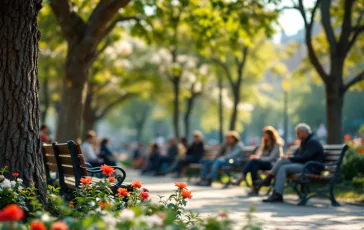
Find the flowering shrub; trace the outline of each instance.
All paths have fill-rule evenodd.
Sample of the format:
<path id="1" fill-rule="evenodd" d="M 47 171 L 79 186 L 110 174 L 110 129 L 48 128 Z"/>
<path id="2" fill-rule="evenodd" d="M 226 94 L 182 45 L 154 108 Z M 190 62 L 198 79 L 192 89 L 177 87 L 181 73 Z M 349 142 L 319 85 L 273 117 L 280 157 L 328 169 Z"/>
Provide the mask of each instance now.
<path id="1" fill-rule="evenodd" d="M 19 229 L 44 230 L 49 229 L 56 230 L 79 229 L 144 229 L 159 228 L 212 229 L 227 229 L 231 224 L 226 215 L 219 214 L 214 218 L 210 218 L 204 221 L 197 215 L 191 212 L 186 212 L 185 207 L 187 203 L 193 196 L 191 191 L 187 189 L 187 184 L 182 182 L 175 183 L 176 189 L 168 198 L 160 197 L 159 202 L 152 203 L 149 198 L 149 190 L 139 181 L 135 180 L 128 186 L 118 188 L 115 194 L 112 189 L 114 185 L 113 169 L 105 164 L 101 168 L 105 176 L 102 180 L 89 177 L 80 179 L 81 185 L 74 193 L 74 198 L 70 203 L 64 202 L 62 198 L 58 195 L 59 190 L 51 186 L 48 187 L 48 198 L 47 211 L 39 208 L 40 206 L 32 205 L 31 210 L 33 211 L 31 216 L 24 221 L 24 216 L 30 211 L 26 204 L 31 204 L 36 200 L 34 188 L 26 188 L 21 184 L 21 180 L 19 174 L 13 173 L 11 181 L 3 176 L 7 169 L 2 170 L 0 183 L 1 187 L 0 198 L 1 203 L 0 216 L 0 229 Z"/>
<path id="2" fill-rule="evenodd" d="M 351 181 L 354 177 L 363 177 L 364 175 L 364 142 L 361 138 L 357 138 L 351 139 L 350 135 L 345 135 L 344 138 L 346 144 L 348 144 L 349 148 L 348 152 L 346 153 L 342 166 L 341 171 L 342 179 Z"/>

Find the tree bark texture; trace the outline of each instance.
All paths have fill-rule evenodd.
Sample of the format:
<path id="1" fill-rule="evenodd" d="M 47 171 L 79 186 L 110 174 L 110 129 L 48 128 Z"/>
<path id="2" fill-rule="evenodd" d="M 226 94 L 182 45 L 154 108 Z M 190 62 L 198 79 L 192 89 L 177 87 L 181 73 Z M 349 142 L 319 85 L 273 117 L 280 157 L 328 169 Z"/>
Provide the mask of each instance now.
<path id="1" fill-rule="evenodd" d="M 186 100 L 186 105 L 187 103 L 186 110 L 184 117 L 184 121 L 185 133 L 184 137 L 188 139 L 189 139 L 190 133 L 190 119 L 192 112 L 195 100 L 198 95 L 198 93 L 190 92 L 192 93 L 191 97 L 187 99 Z M 192 88 L 191 92 L 193 89 L 193 86 Z"/>
<path id="2" fill-rule="evenodd" d="M 39 135 L 39 120 L 40 116 L 39 97 L 38 62 L 38 42 L 40 38 L 40 34 L 38 30 L 37 17 L 38 13 L 41 8 L 42 0 L 1 0 L 0 5 L 0 115 L 0 167 L 7 166 L 10 173 L 19 172 L 21 177 L 26 185 L 30 186 L 34 183 L 38 193 L 40 202 L 45 204 L 46 198 L 46 187 L 43 175 L 43 167 L 41 153 L 41 145 Z"/>
<path id="3" fill-rule="evenodd" d="M 181 137 L 180 136 L 179 122 L 180 108 L 179 110 L 180 104 L 179 100 L 180 92 L 180 77 L 173 77 L 173 82 L 174 97 L 174 101 L 173 106 L 174 104 L 173 111 L 173 120 L 174 136 L 177 138 Z"/>
<path id="4" fill-rule="evenodd" d="M 41 124 L 46 124 L 46 120 L 48 112 L 50 105 L 50 98 L 48 86 L 49 82 L 49 80 L 48 76 L 46 76 L 42 84 L 43 98 L 42 103 L 41 116 L 40 118 Z"/>
<path id="5" fill-rule="evenodd" d="M 343 112 L 344 93 L 342 93 L 342 92 L 336 83 L 331 83 L 333 84 L 326 84 L 326 101 L 327 115 L 326 113 L 327 119 L 327 124 L 328 136 L 327 142 L 330 144 L 339 144 L 343 142 L 342 124 Z"/>

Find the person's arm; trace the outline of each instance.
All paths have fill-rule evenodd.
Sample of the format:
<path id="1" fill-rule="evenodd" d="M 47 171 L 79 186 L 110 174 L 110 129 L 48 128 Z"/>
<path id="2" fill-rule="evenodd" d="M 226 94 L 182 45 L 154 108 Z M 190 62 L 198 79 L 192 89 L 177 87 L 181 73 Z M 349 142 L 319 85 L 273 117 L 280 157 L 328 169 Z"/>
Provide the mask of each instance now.
<path id="1" fill-rule="evenodd" d="M 276 143 L 268 156 L 261 156 L 260 159 L 261 160 L 265 161 L 270 162 L 276 161 L 280 156 L 282 151 L 282 149 L 280 145 Z"/>
<path id="2" fill-rule="evenodd" d="M 243 145 L 239 143 L 237 143 L 231 151 L 226 154 L 226 158 L 234 158 L 238 157 L 238 156 L 243 154 Z"/>
<path id="3" fill-rule="evenodd" d="M 322 147 L 319 143 L 315 141 L 311 141 L 308 145 L 304 152 L 300 154 L 289 158 L 290 161 L 296 163 L 302 163 L 306 162 L 311 159 L 317 154 L 321 151 L 323 151 Z"/>

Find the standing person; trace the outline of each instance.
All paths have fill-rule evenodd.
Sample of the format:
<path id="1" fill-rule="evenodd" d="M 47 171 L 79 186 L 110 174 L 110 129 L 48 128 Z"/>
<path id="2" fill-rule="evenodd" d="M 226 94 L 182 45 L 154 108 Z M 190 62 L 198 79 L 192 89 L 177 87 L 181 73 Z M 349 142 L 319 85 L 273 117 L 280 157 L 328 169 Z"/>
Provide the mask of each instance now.
<path id="1" fill-rule="evenodd" d="M 262 153 L 258 155 L 251 155 L 250 160 L 246 165 L 243 170 L 241 176 L 236 180 L 238 181 L 231 183 L 235 185 L 240 185 L 240 183 L 246 179 L 246 176 L 250 171 L 253 183 L 252 190 L 248 195 L 253 195 L 258 194 L 259 189 L 258 185 L 253 182 L 258 180 L 258 170 L 270 170 L 278 159 L 283 155 L 283 148 L 284 143 L 283 139 L 279 135 L 275 128 L 271 126 L 267 126 L 263 129 L 263 133 L 261 149 Z"/>
<path id="2" fill-rule="evenodd" d="M 320 126 L 318 130 L 316 131 L 316 135 L 319 140 L 322 144 L 325 144 L 326 143 L 327 133 L 327 129 L 326 129 L 324 124 L 320 124 Z"/>
<path id="3" fill-rule="evenodd" d="M 115 157 L 113 153 L 110 149 L 109 147 L 110 145 L 110 140 L 106 138 L 101 141 L 100 150 L 100 156 L 103 160 L 105 164 L 112 166 L 116 166 L 117 165 Z"/>
<path id="4" fill-rule="evenodd" d="M 226 144 L 221 149 L 216 159 L 212 161 L 204 161 L 200 176 L 200 181 L 196 185 L 206 186 L 210 186 L 214 178 L 218 171 L 222 166 L 227 165 L 230 159 L 236 160 L 242 156 L 243 152 L 243 148 L 244 146 L 241 140 L 239 133 L 236 131 L 230 131 L 226 133 L 225 138 Z"/>
<path id="5" fill-rule="evenodd" d="M 178 140 L 175 138 L 171 138 L 173 139 L 168 140 L 168 144 L 167 155 L 165 156 L 160 156 L 159 161 L 157 168 L 156 175 L 163 175 L 166 173 L 161 172 L 162 168 L 165 163 L 169 163 L 170 164 L 175 161 L 175 160 L 179 153 Z"/>
<path id="6" fill-rule="evenodd" d="M 182 155 L 181 157 L 174 166 L 169 169 L 169 172 L 173 173 L 174 172 L 178 173 L 177 174 L 177 178 L 180 178 L 182 173 L 183 167 L 185 167 L 192 163 L 199 163 L 201 160 L 203 156 L 205 151 L 204 147 L 203 136 L 201 132 L 199 131 L 194 131 L 193 134 L 193 141 L 192 145 L 187 148 L 186 154 Z"/>
<path id="7" fill-rule="evenodd" d="M 46 143 L 50 143 L 52 142 L 50 138 L 49 137 L 49 129 L 48 125 L 45 124 L 41 126 L 40 129 L 39 134 L 41 142 Z"/>
<path id="8" fill-rule="evenodd" d="M 91 132 L 87 134 L 86 137 L 85 141 L 83 142 L 81 146 L 82 154 L 83 157 L 85 162 L 89 163 L 94 167 L 98 167 L 102 165 L 103 161 L 102 159 L 98 158 L 94 151 L 93 146 L 95 140 L 95 136 Z"/>
<path id="9" fill-rule="evenodd" d="M 297 137 L 301 140 L 300 147 L 294 152 L 294 156 L 289 158 L 287 156 L 283 156 L 280 158 L 272 169 L 270 174 L 263 180 L 256 181 L 256 184 L 264 186 L 269 186 L 275 177 L 274 193 L 267 199 L 263 200 L 263 202 L 283 202 L 283 194 L 285 181 L 288 175 L 297 173 L 301 173 L 305 163 L 311 161 L 323 162 L 324 158 L 324 153 L 323 148 L 318 140 L 315 139 L 311 131 L 311 129 L 307 124 L 301 123 L 296 126 L 296 133 Z M 309 169 L 310 173 L 317 174 L 321 173 L 322 167 L 318 165 L 312 165 Z"/>
<path id="10" fill-rule="evenodd" d="M 146 163 L 147 163 L 146 167 L 142 170 L 142 174 L 144 174 L 150 172 L 155 172 L 158 170 L 158 166 L 160 158 L 160 149 L 158 145 L 159 144 L 152 144 L 154 145 L 150 146 L 150 152 Z"/>

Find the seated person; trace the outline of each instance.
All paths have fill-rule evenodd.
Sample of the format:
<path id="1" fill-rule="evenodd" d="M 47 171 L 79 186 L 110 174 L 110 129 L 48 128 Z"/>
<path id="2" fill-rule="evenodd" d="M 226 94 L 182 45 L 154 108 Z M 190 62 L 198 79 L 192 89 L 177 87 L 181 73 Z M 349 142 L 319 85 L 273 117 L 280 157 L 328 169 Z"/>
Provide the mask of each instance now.
<path id="1" fill-rule="evenodd" d="M 187 166 L 191 163 L 199 163 L 202 158 L 204 154 L 204 149 L 203 136 L 201 132 L 199 131 L 194 131 L 193 134 L 193 141 L 192 145 L 188 147 L 186 153 L 181 156 L 177 161 L 177 162 L 167 171 L 171 173 L 176 172 L 178 178 L 182 176 L 181 175 L 183 168 Z"/>
<path id="2" fill-rule="evenodd" d="M 142 144 L 138 144 L 134 151 L 133 152 L 132 161 L 133 159 L 132 163 L 132 167 L 135 169 L 140 169 L 142 166 L 144 160 L 143 153 L 143 146 Z"/>
<path id="3" fill-rule="evenodd" d="M 144 174 L 150 172 L 156 172 L 158 168 L 160 159 L 160 149 L 158 145 L 157 144 L 153 144 L 151 147 L 149 155 L 146 163 L 147 163 L 146 167 L 142 170 L 142 174 Z"/>
<path id="4" fill-rule="evenodd" d="M 239 133 L 235 131 L 229 131 L 225 136 L 226 144 L 220 151 L 216 159 L 208 161 L 204 161 L 200 176 L 200 181 L 196 185 L 206 186 L 210 186 L 215 176 L 218 171 L 222 166 L 227 165 L 230 159 L 236 159 L 242 156 L 244 144 L 241 141 Z"/>
<path id="5" fill-rule="evenodd" d="M 258 194 L 259 186 L 254 183 L 254 181 L 258 180 L 258 170 L 271 170 L 275 162 L 283 155 L 283 151 L 282 147 L 284 143 L 282 139 L 279 135 L 275 128 L 271 126 L 268 126 L 263 129 L 262 145 L 261 148 L 262 153 L 259 155 L 254 155 L 256 154 L 250 156 L 250 160 L 245 166 L 241 175 L 236 182 L 233 182 L 234 185 L 240 185 L 241 182 L 246 179 L 246 176 L 250 171 L 253 183 L 252 190 L 248 195 L 254 195 Z"/>
<path id="6" fill-rule="evenodd" d="M 82 155 L 84 159 L 85 162 L 89 163 L 94 167 L 98 167 L 102 165 L 103 161 L 103 160 L 97 157 L 93 148 L 95 137 L 92 133 L 88 133 L 84 142 L 81 146 Z"/>
<path id="7" fill-rule="evenodd" d="M 178 140 L 175 138 L 173 138 L 168 141 L 168 145 L 167 154 L 166 156 L 161 156 L 159 157 L 159 161 L 156 170 L 155 175 L 163 175 L 166 173 L 161 172 L 162 170 L 162 168 L 165 163 L 169 163 L 170 164 L 174 162 L 179 153 L 179 151 Z"/>
<path id="8" fill-rule="evenodd" d="M 116 160 L 113 153 L 109 148 L 110 144 L 110 140 L 105 138 L 101 141 L 100 154 L 100 158 L 102 158 L 103 159 L 105 164 L 112 166 L 116 166 Z"/>
<path id="9" fill-rule="evenodd" d="M 283 202 L 283 195 L 285 180 L 288 175 L 293 174 L 301 173 L 305 163 L 311 161 L 323 162 L 324 158 L 324 153 L 323 148 L 318 140 L 314 138 L 310 128 L 307 124 L 301 123 L 296 126 L 296 135 L 301 141 L 300 147 L 295 151 L 293 157 L 288 158 L 286 155 L 280 158 L 272 169 L 270 174 L 263 180 L 256 181 L 256 184 L 265 186 L 269 186 L 273 178 L 275 178 L 274 193 L 267 199 L 263 200 L 263 202 Z M 319 174 L 323 168 L 317 165 L 313 165 L 309 169 L 311 173 L 315 174 Z"/>

